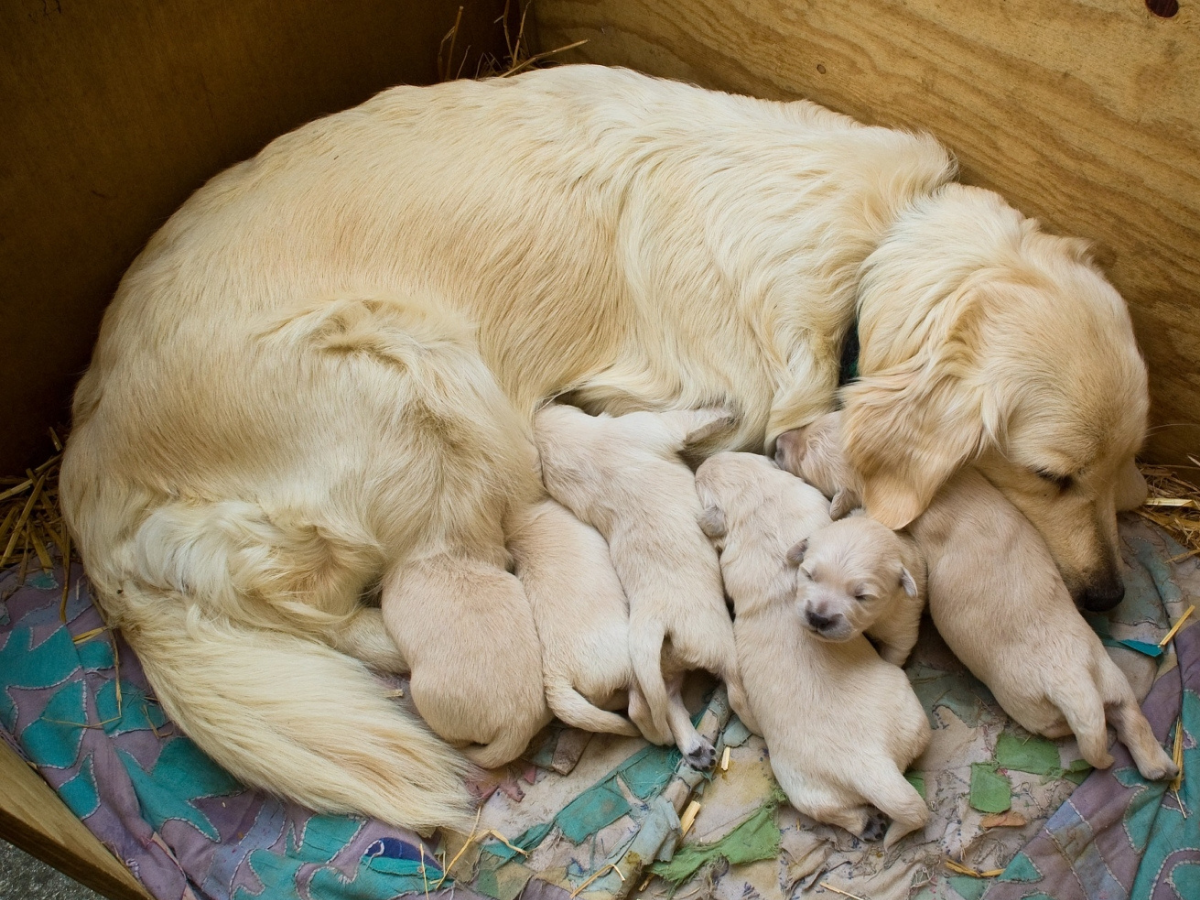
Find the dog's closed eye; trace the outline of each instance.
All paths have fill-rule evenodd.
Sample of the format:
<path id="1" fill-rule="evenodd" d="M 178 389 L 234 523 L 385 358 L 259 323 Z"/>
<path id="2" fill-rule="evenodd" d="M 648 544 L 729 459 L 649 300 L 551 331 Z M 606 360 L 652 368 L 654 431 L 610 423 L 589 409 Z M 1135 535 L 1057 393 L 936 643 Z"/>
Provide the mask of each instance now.
<path id="1" fill-rule="evenodd" d="M 1060 492 L 1064 492 L 1070 488 L 1074 483 L 1074 478 L 1071 474 L 1063 475 L 1040 469 L 1034 469 L 1033 472 L 1041 479 L 1057 487 Z"/>

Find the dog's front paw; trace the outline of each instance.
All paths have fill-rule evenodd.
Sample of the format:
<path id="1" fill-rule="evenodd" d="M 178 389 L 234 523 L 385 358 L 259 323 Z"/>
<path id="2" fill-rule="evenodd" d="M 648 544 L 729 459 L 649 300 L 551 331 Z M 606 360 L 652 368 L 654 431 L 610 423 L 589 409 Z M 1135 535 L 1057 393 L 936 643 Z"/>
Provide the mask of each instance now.
<path id="1" fill-rule="evenodd" d="M 887 830 L 888 824 L 887 818 L 883 813 L 876 811 L 868 816 L 865 826 L 859 836 L 861 840 L 868 842 L 876 842 L 883 838 Z"/>
<path id="2" fill-rule="evenodd" d="M 710 769 L 715 764 L 716 753 L 715 748 L 710 742 L 701 738 L 693 748 L 684 753 L 684 757 L 693 768 L 701 771 Z"/>

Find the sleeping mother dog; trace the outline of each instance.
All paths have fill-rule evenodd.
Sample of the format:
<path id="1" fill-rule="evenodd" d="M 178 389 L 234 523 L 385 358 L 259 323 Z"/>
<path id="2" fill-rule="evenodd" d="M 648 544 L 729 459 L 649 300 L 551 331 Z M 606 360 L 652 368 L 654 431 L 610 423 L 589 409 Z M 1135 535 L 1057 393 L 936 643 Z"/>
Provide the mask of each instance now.
<path id="1" fill-rule="evenodd" d="M 207 753 L 241 779 L 325 811 L 356 811 L 416 829 L 464 822 L 463 757 L 390 701 L 367 669 L 405 667 L 363 594 L 427 559 L 450 558 L 483 572 L 507 569 L 506 528 L 544 495 L 530 441 L 533 413 L 552 397 L 597 413 L 725 406 L 737 424 L 700 450 L 771 450 L 775 439 L 833 407 L 842 343 L 858 319 L 862 379 L 847 392 L 846 437 L 869 513 L 895 529 L 911 522 L 958 467 L 976 464 L 1039 528 L 1076 600 L 1096 610 L 1119 601 L 1115 510 L 1142 499 L 1133 457 L 1142 442 L 1148 402 L 1146 376 L 1123 301 L 1092 264 L 1082 241 L 1048 235 L 993 193 L 956 184 L 951 156 L 929 136 L 863 125 L 808 102 L 770 102 L 599 67 L 578 65 L 497 80 L 392 89 L 353 109 L 306 125 L 207 183 L 154 236 L 122 281 L 77 394 L 60 490 L 99 600 L 136 650 L 165 710 Z"/>

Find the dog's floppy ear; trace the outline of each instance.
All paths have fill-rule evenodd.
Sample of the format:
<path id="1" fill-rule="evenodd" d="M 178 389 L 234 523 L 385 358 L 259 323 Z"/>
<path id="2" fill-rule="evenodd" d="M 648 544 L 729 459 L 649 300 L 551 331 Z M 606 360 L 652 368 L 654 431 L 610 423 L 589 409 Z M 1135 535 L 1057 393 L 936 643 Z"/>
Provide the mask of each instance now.
<path id="1" fill-rule="evenodd" d="M 793 474 L 798 474 L 807 449 L 807 443 L 805 439 L 806 426 L 801 428 L 789 430 L 781 434 L 776 438 L 774 458 L 780 468 Z"/>
<path id="2" fill-rule="evenodd" d="M 900 585 L 909 597 L 915 599 L 918 597 L 918 588 L 915 580 L 913 576 L 906 567 L 901 567 Z"/>
<path id="3" fill-rule="evenodd" d="M 793 566 L 798 566 L 802 563 L 808 548 L 808 539 L 806 538 L 797 543 L 788 550 L 786 556 L 786 561 Z"/>
<path id="4" fill-rule="evenodd" d="M 969 291 L 960 291 L 960 298 L 944 301 L 961 305 L 946 328 L 931 327 L 913 356 L 844 388 L 843 441 L 849 461 L 862 479 L 862 502 L 869 515 L 894 530 L 905 527 L 925 510 L 938 489 L 954 472 L 982 449 L 986 432 L 985 388 L 978 374 L 978 348 L 982 313 Z"/>
<path id="5" fill-rule="evenodd" d="M 1127 463 L 1123 464 L 1117 478 L 1115 489 L 1115 508 L 1119 511 L 1128 511 L 1136 509 L 1144 503 L 1148 495 L 1148 486 L 1134 460 L 1130 459 Z"/>
<path id="6" fill-rule="evenodd" d="M 832 499 L 829 514 L 831 519 L 835 521 L 843 518 L 860 505 L 861 501 L 856 492 L 846 488 L 839 488 Z"/>
<path id="7" fill-rule="evenodd" d="M 724 537 L 726 533 L 726 527 L 724 513 L 718 506 L 708 505 L 704 509 L 699 521 L 701 529 L 708 538 L 713 539 Z"/>

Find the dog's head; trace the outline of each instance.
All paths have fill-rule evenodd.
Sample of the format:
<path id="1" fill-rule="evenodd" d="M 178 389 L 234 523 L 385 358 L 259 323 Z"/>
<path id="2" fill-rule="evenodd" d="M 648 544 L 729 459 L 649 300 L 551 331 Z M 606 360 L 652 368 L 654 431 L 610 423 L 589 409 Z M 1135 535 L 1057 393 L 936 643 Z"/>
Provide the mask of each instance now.
<path id="1" fill-rule="evenodd" d="M 902 538 L 885 526 L 864 515 L 854 515 L 822 528 L 790 549 L 787 561 L 799 567 L 803 577 L 798 580 L 797 604 L 802 623 L 820 639 L 836 642 L 846 641 L 869 629 L 904 593 L 915 599 L 921 590 L 910 566 L 905 564 L 907 553 Z"/>
<path id="2" fill-rule="evenodd" d="M 846 388 L 843 435 L 849 460 L 862 479 L 864 505 L 873 516 L 893 528 L 903 528 L 925 509 L 939 487 L 962 465 L 973 462 L 1041 531 L 1076 602 L 1096 611 L 1113 607 L 1124 595 L 1117 560 L 1116 510 L 1140 504 L 1146 488 L 1132 461 L 1144 438 L 1148 405 L 1147 377 L 1125 304 L 1092 263 L 1082 242 L 1048 235 L 989 192 L 952 185 L 905 217 L 868 261 L 860 293 L 861 381 Z"/>
<path id="3" fill-rule="evenodd" d="M 808 425 L 782 433 L 776 440 L 775 459 L 780 468 L 800 477 L 815 487 L 831 500 L 830 517 L 836 521 L 862 504 L 857 478 L 850 466 L 844 450 L 841 433 L 842 412 L 836 411 L 823 415 Z"/>

